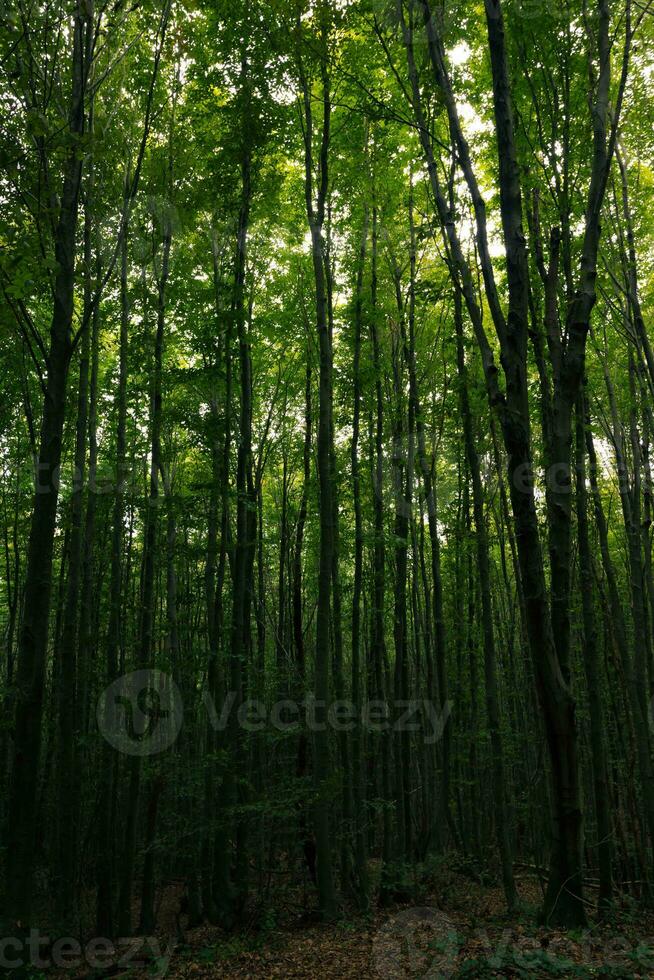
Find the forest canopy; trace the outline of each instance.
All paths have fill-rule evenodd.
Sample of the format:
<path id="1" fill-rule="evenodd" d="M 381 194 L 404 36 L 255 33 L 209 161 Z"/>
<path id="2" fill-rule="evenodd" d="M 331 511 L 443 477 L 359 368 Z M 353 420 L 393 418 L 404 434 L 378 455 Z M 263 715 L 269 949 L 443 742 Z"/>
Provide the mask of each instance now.
<path id="1" fill-rule="evenodd" d="M 111 937 L 154 933 L 164 889 L 181 883 L 188 921 L 234 930 L 292 886 L 325 921 L 417 900 L 416 881 L 447 861 L 500 888 L 511 916 L 524 902 L 521 868 L 538 884 L 543 924 L 578 929 L 627 900 L 651 907 L 654 885 L 654 573 L 652 568 L 654 355 L 649 332 L 654 309 L 654 6 L 647 0 L 157 0 L 6 0 L 0 7 L 0 530 L 0 784 L 2 923 L 7 936 L 33 926 Z"/>

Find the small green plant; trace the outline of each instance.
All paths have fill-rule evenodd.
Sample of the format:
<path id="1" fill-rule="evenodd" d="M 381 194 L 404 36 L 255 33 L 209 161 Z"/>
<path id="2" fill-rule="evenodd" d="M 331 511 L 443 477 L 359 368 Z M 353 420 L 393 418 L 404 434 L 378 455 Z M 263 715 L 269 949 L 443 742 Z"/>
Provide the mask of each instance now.
<path id="1" fill-rule="evenodd" d="M 217 950 L 215 946 L 207 946 L 194 953 L 194 957 L 197 962 L 204 964 L 211 964 L 215 962 L 217 957 Z"/>

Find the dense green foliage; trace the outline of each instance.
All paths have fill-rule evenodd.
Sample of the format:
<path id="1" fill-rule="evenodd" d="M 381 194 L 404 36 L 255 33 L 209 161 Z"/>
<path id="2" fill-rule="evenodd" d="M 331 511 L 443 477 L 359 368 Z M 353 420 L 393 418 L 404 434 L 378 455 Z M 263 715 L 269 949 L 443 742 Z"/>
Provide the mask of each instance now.
<path id="1" fill-rule="evenodd" d="M 308 884 L 324 917 L 414 893 L 417 870 L 450 853 L 475 875 L 501 879 L 510 911 L 520 902 L 513 867 L 525 864 L 543 879 L 545 921 L 576 926 L 626 893 L 651 903 L 654 884 L 654 577 L 652 562 L 654 227 L 650 205 L 654 180 L 654 36 L 650 4 L 633 0 L 447 0 L 320 0 L 316 3 L 8 0 L 0 7 L 0 372 L 1 551 L 0 576 L 0 787 L 5 927 L 50 923 L 109 936 L 156 928 L 157 896 L 169 881 L 184 880 L 190 917 L 234 926 L 253 908 L 274 902 L 276 872 Z M 148 752 L 147 740 L 157 727 L 172 744 Z M 114 737 L 124 726 L 132 737 L 117 751 Z"/>

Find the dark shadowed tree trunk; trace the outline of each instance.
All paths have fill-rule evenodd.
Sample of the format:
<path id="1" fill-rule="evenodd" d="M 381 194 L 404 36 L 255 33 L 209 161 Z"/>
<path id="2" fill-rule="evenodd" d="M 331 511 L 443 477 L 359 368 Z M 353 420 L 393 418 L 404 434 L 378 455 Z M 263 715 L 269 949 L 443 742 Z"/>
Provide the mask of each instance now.
<path id="1" fill-rule="evenodd" d="M 584 634 L 583 654 L 589 705 L 595 812 L 597 828 L 597 848 L 600 884 L 599 893 L 599 905 L 606 908 L 612 900 L 612 832 L 609 808 L 610 798 L 605 740 L 605 726 L 593 591 L 592 555 L 589 537 L 585 458 L 586 453 L 585 438 L 586 419 L 584 393 L 583 388 L 577 398 L 576 413 L 576 440 L 575 444 L 577 533 L 579 550 L 579 568 Z"/>
<path id="2" fill-rule="evenodd" d="M 484 511 L 484 497 L 478 456 L 468 393 L 468 376 L 464 356 L 462 300 L 457 290 L 455 296 L 455 322 L 457 337 L 457 359 L 466 456 L 471 477 L 477 560 L 481 597 L 482 630 L 484 653 L 486 708 L 491 745 L 493 802 L 496 839 L 501 863 L 503 887 L 509 911 L 515 908 L 518 898 L 513 872 L 513 862 L 510 844 L 506 795 L 504 756 L 502 739 L 492 607 L 488 541 Z"/>
<path id="3" fill-rule="evenodd" d="M 332 449 L 332 349 L 328 316 L 323 229 L 328 188 L 331 100 L 327 55 L 327 10 L 320 6 L 320 72 L 322 113 L 317 190 L 314 200 L 313 110 L 310 84 L 301 61 L 299 66 L 304 115 L 305 195 L 307 215 L 311 236 L 311 248 L 315 287 L 316 319 L 319 361 L 319 390 L 317 450 L 320 516 L 320 533 L 314 689 L 315 704 L 314 763 L 313 768 L 316 794 L 315 823 L 318 892 L 323 917 L 334 918 L 336 906 L 332 867 L 329 801 L 326 796 L 329 784 L 330 758 L 327 724 L 327 706 L 329 698 L 330 628 L 331 589 L 334 554 L 334 507 Z"/>
<path id="4" fill-rule="evenodd" d="M 159 486 L 161 463 L 162 389 L 164 334 L 166 319 L 166 293 L 169 275 L 172 237 L 172 222 L 169 203 L 164 214 L 159 273 L 157 277 L 157 317 L 154 343 L 153 376 L 151 393 L 149 493 L 146 504 L 141 590 L 141 598 L 137 661 L 137 669 L 151 670 L 154 651 L 155 601 L 158 515 L 159 517 Z M 129 785 L 125 823 L 125 833 L 120 872 L 120 884 L 118 914 L 118 926 L 120 935 L 131 935 L 131 912 L 141 780 L 141 755 L 132 755 L 129 764 Z M 156 820 L 158 794 L 151 786 L 149 818 Z M 167 189 L 172 190 L 172 168 Z"/>
<path id="5" fill-rule="evenodd" d="M 55 232 L 54 249 L 57 271 L 55 275 L 47 377 L 40 430 L 36 485 L 31 522 L 27 557 L 23 613 L 18 646 L 16 684 L 16 704 L 13 759 L 8 815 L 8 835 L 6 850 L 5 904 L 9 917 L 25 926 L 32 921 L 33 881 L 36 851 L 37 800 L 42 724 L 42 703 L 49 630 L 53 548 L 57 508 L 59 475 L 69 367 L 73 349 L 73 307 L 78 209 L 82 171 L 82 160 L 75 141 L 83 134 L 85 125 L 84 100 L 88 67 L 85 63 L 85 37 L 89 16 L 87 8 L 79 3 L 75 8 L 71 38 L 71 91 L 68 115 L 70 141 Z"/>

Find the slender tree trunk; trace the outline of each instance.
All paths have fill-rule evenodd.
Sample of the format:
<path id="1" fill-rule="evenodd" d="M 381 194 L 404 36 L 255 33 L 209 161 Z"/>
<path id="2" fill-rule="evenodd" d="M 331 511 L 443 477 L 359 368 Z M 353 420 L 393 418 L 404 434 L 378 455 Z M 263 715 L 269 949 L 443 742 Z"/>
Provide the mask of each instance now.
<path id="1" fill-rule="evenodd" d="M 394 615 L 393 631 L 395 656 L 394 699 L 393 722 L 405 711 L 409 690 L 407 607 L 408 551 L 413 486 L 414 452 L 415 398 L 409 397 L 407 427 L 405 431 L 404 374 L 409 355 L 406 337 L 406 312 L 402 296 L 400 272 L 394 261 L 394 277 L 399 326 L 399 335 L 394 343 L 393 354 L 393 380 L 395 399 L 393 434 L 393 485 L 395 500 L 394 533 L 395 550 Z M 410 861 L 412 846 L 412 816 L 410 806 L 410 749 L 409 732 L 402 725 L 395 741 L 396 759 L 395 772 L 396 780 L 397 854 L 400 860 Z M 413 318 L 413 273 L 412 275 L 408 316 Z"/>
<path id="2" fill-rule="evenodd" d="M 226 575 L 228 546 L 231 437 L 232 366 L 232 320 L 228 317 L 223 334 L 219 336 L 215 373 L 218 378 L 223 370 L 225 376 L 222 410 L 220 415 L 217 392 L 212 398 L 209 431 L 212 472 L 212 485 L 208 531 L 205 588 L 209 644 L 209 659 L 207 675 L 208 693 L 217 709 L 226 695 L 223 662 L 224 632 L 223 593 Z M 203 853 L 203 906 L 210 920 L 225 923 L 230 919 L 231 890 L 226 819 L 226 806 L 221 794 L 216 798 L 219 774 L 213 755 L 225 745 L 224 733 L 215 731 L 208 715 L 206 730 L 206 751 L 210 758 L 205 777 L 205 817 L 206 829 Z M 221 282 L 217 233 L 212 229 L 214 304 L 218 331 L 222 327 L 224 313 L 221 301 Z"/>
<path id="3" fill-rule="evenodd" d="M 231 638 L 230 643 L 230 676 L 231 692 L 235 697 L 228 736 L 232 757 L 233 772 L 229 781 L 229 798 L 235 806 L 244 802 L 244 783 L 247 776 L 245 746 L 237 724 L 237 711 L 244 698 L 247 662 L 250 648 L 250 620 L 254 548 L 256 536 L 256 500 L 252 472 L 252 384 L 247 315 L 244 291 L 251 198 L 251 155 L 247 140 L 243 147 L 241 162 L 241 199 L 237 229 L 237 243 L 234 268 L 234 291 L 232 305 L 239 350 L 239 439 L 237 453 L 236 489 L 237 501 Z M 239 814 L 235 821 L 235 876 L 234 881 L 236 909 L 241 912 L 246 899 L 248 887 L 248 863 L 246 849 L 247 820 Z M 249 91 L 243 87 L 243 97 Z M 242 70 L 245 80 L 245 64 Z"/>
<path id="4" fill-rule="evenodd" d="M 495 830 L 502 871 L 503 886 L 509 911 L 513 911 L 518 899 L 513 872 L 513 864 L 509 834 L 500 711 L 498 696 L 497 671 L 493 623 L 488 543 L 483 501 L 483 490 L 478 455 L 476 447 L 467 384 L 467 373 L 464 354 L 461 297 L 457 290 L 455 294 L 455 317 L 457 336 L 457 359 L 466 454 L 472 485 L 478 569 L 481 593 L 481 606 L 484 653 L 486 708 L 491 745 L 493 798 Z"/>
<path id="5" fill-rule="evenodd" d="M 307 515 L 311 465 L 312 425 L 311 398 L 311 365 L 308 350 L 305 380 L 305 399 L 303 461 L 303 485 L 296 527 L 293 557 L 292 588 L 293 637 L 298 699 L 306 697 L 306 663 L 303 622 L 302 579 L 302 553 Z M 306 809 L 300 804 L 299 818 L 302 847 L 309 874 L 313 883 L 317 885 L 316 852 L 315 839 L 307 820 Z M 306 781 L 309 765 L 308 753 L 309 747 L 305 728 L 301 727 L 298 737 L 296 765 L 296 775 L 299 781 Z"/>
<path id="6" fill-rule="evenodd" d="M 352 739 L 352 775 L 354 818 L 355 889 L 358 906 L 363 910 L 367 910 L 369 903 L 369 887 L 367 863 L 366 795 L 365 790 L 363 720 L 361 716 L 363 680 L 365 673 L 361 666 L 361 599 L 363 579 L 363 521 L 361 503 L 361 484 L 359 464 L 359 446 L 361 403 L 361 354 L 363 303 L 363 285 L 369 222 L 369 211 L 367 203 L 364 207 L 355 289 L 354 309 L 353 403 L 352 440 L 350 453 L 355 532 L 354 553 L 354 576 L 352 602 L 351 647 L 352 699 L 355 712 L 355 726 Z"/>
<path id="7" fill-rule="evenodd" d="M 67 586 L 62 629 L 62 668 L 59 680 L 59 743 L 58 776 L 59 854 L 60 882 L 59 905 L 62 927 L 72 927 L 76 901 L 79 805 L 81 788 L 78 746 L 85 708 L 80 696 L 83 692 L 79 683 L 88 653 L 80 644 L 80 595 L 84 558 L 84 516 L 91 333 L 94 308 L 92 282 L 92 237 L 93 159 L 88 164 L 87 185 L 84 206 L 84 301 L 82 318 L 73 479 L 70 505 L 71 523 Z M 88 24 L 85 33 L 85 64 L 91 64 L 91 31 Z M 91 99 L 87 128 L 91 134 L 93 130 L 93 103 Z"/>
<path id="8" fill-rule="evenodd" d="M 150 669 L 154 650 L 153 639 L 155 616 L 155 581 L 159 500 L 159 479 L 161 464 L 162 384 L 164 334 L 166 318 L 166 293 L 168 282 L 172 229 L 170 216 L 166 215 L 161 252 L 161 265 L 157 288 L 157 322 L 154 345 L 154 368 L 151 399 L 149 496 L 147 500 L 144 532 L 141 598 L 137 665 L 140 670 Z M 125 824 L 125 834 L 121 865 L 118 919 L 119 934 L 126 936 L 132 933 L 131 910 L 137 835 L 137 825 L 141 780 L 141 755 L 134 755 L 130 758 L 129 773 L 129 786 Z"/>
<path id="9" fill-rule="evenodd" d="M 593 594 L 593 577 L 588 525 L 585 455 L 585 417 L 584 394 L 582 389 L 577 399 L 576 414 L 576 443 L 575 448 L 577 533 L 579 550 L 580 584 L 584 633 L 583 655 L 588 694 L 595 807 L 598 840 L 597 847 L 600 880 L 599 901 L 600 907 L 608 907 L 612 898 L 612 835 L 609 808 L 610 802 L 606 750 L 604 738 L 605 726 L 598 657 Z"/>
<path id="10" fill-rule="evenodd" d="M 112 517 L 108 627 L 106 637 L 106 683 L 111 684 L 118 675 L 119 648 L 122 631 L 122 606 L 123 584 L 122 556 L 125 515 L 126 443 L 129 309 L 128 279 L 128 255 L 129 223 L 125 222 L 120 249 L 120 306 L 119 371 L 117 398 L 115 483 Z M 112 748 L 105 742 L 102 749 L 103 762 L 100 791 L 100 805 L 98 881 L 96 921 L 99 934 L 112 937 L 114 933 L 114 886 L 115 850 L 114 801 L 117 760 Z M 105 707 L 104 725 L 111 731 L 115 724 L 115 706 L 109 698 Z M 126 173 L 125 188 L 130 178 Z"/>
<path id="11" fill-rule="evenodd" d="M 377 294 L 378 238 L 378 215 L 373 187 L 371 250 L 371 308 L 370 329 L 375 387 L 374 438 L 374 450 L 372 462 L 372 488 L 374 519 L 373 570 L 373 589 L 371 619 L 370 682 L 370 694 L 388 709 L 386 698 L 385 669 L 386 660 L 385 627 L 385 549 L 383 493 L 384 480 L 383 459 L 384 433 L 384 403 L 382 381 L 381 349 L 379 340 Z M 383 905 L 390 900 L 390 867 L 392 860 L 391 785 L 390 758 L 391 741 L 388 731 L 381 731 L 379 736 L 380 780 L 382 812 L 382 840 L 379 902 Z"/>
<path id="12" fill-rule="evenodd" d="M 329 325 L 323 232 L 329 175 L 329 153 L 331 106 L 330 83 L 327 65 L 327 30 L 324 24 L 321 35 L 322 130 L 320 144 L 320 179 L 316 201 L 314 201 L 313 120 L 309 83 L 301 67 L 301 80 L 304 110 L 305 192 L 307 215 L 311 236 L 311 248 L 315 287 L 316 322 L 319 358 L 319 390 L 317 456 L 319 493 L 320 531 L 314 693 L 315 732 L 314 741 L 315 825 L 318 891 L 321 910 L 326 919 L 332 919 L 336 912 L 336 899 L 333 882 L 329 802 L 327 797 L 331 764 L 327 726 L 327 708 L 330 690 L 329 684 L 331 596 L 335 541 L 332 451 L 332 349 Z M 321 7 L 321 17 L 326 20 L 326 11 Z"/>

